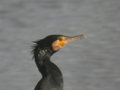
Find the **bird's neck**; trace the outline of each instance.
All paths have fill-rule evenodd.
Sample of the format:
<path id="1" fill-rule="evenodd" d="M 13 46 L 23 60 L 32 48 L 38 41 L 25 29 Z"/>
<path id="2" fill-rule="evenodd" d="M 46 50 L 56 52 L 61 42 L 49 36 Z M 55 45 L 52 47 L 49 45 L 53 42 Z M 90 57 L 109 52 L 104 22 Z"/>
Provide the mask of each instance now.
<path id="1" fill-rule="evenodd" d="M 38 59 L 43 60 L 47 58 L 49 59 L 53 54 L 53 51 L 48 48 L 40 49 L 38 47 L 37 57 Z"/>
<path id="2" fill-rule="evenodd" d="M 42 49 L 36 48 L 34 52 L 35 61 L 39 71 L 41 72 L 43 79 L 46 78 L 51 82 L 50 84 L 54 86 L 54 85 L 57 86 L 61 88 L 63 88 L 63 79 L 62 74 L 60 70 L 55 64 L 50 61 L 50 57 L 52 56 L 54 52 L 47 48 L 46 50 L 46 48 Z"/>
<path id="3" fill-rule="evenodd" d="M 54 53 L 51 49 L 47 48 L 39 49 L 41 48 L 37 47 L 36 48 L 34 52 L 35 61 L 38 68 L 42 75 L 45 75 L 45 68 L 50 62 L 51 64 L 50 58 L 53 54 Z"/>

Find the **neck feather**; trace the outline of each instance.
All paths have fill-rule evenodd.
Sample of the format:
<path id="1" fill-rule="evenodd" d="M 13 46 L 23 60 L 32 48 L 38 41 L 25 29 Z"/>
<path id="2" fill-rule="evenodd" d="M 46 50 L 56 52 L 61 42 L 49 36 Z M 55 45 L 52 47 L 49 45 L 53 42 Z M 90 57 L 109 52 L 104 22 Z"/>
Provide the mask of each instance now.
<path id="1" fill-rule="evenodd" d="M 54 52 L 49 48 L 42 48 L 42 49 L 38 47 L 35 47 L 34 51 L 33 49 L 34 57 L 36 62 L 39 62 L 39 64 L 42 64 L 44 59 L 47 59 L 48 57 L 48 59 L 52 56 Z"/>
<path id="2" fill-rule="evenodd" d="M 49 48 L 44 48 L 40 49 L 37 45 L 37 47 L 35 47 L 33 51 L 34 55 L 34 58 L 39 71 L 40 71 L 43 76 L 46 76 L 45 67 L 48 63 L 52 63 L 50 61 L 50 57 L 52 56 L 54 52 Z"/>

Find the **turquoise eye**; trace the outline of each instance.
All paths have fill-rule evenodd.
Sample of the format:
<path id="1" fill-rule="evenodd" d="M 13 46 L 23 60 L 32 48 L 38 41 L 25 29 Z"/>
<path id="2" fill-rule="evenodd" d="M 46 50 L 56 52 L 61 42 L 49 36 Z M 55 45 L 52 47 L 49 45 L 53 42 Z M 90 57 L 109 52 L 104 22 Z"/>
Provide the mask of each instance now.
<path id="1" fill-rule="evenodd" d="M 60 41 L 62 41 L 62 38 L 59 38 Z"/>

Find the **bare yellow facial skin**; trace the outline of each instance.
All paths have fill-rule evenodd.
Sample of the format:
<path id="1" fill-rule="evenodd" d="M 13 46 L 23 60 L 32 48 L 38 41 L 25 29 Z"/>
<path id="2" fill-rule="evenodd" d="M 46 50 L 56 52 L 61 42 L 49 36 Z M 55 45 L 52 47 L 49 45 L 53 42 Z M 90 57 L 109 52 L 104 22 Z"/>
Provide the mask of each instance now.
<path id="1" fill-rule="evenodd" d="M 53 42 L 52 47 L 54 51 L 57 51 L 66 46 L 68 44 L 64 41 L 66 40 L 64 36 L 63 37 L 59 37 L 59 39 Z"/>
<path id="2" fill-rule="evenodd" d="M 75 36 L 72 37 L 66 36 L 60 36 L 57 40 L 52 43 L 52 47 L 54 51 L 57 51 L 64 47 L 68 44 L 77 40 L 85 39 L 87 37 L 83 34 Z"/>
<path id="3" fill-rule="evenodd" d="M 62 47 L 66 46 L 66 45 L 63 41 L 59 41 L 58 45 Z"/>

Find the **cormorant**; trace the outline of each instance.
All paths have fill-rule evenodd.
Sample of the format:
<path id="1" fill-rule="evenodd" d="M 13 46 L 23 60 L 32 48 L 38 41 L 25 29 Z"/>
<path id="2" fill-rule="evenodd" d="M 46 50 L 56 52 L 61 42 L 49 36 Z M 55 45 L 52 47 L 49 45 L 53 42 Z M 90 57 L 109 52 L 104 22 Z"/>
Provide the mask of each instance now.
<path id="1" fill-rule="evenodd" d="M 86 38 L 86 36 L 82 34 L 82 35 L 75 36 L 71 37 L 62 35 L 50 35 L 46 37 L 43 39 L 36 41 L 34 42 L 36 43 L 34 47 L 33 51 L 35 62 L 38 68 L 38 69 L 42 75 L 42 79 L 39 81 L 34 90 L 63 90 L 63 78 L 62 74 L 60 70 L 50 59 L 50 58 L 54 53 L 58 51 L 65 46 L 71 42 L 82 39 Z"/>

